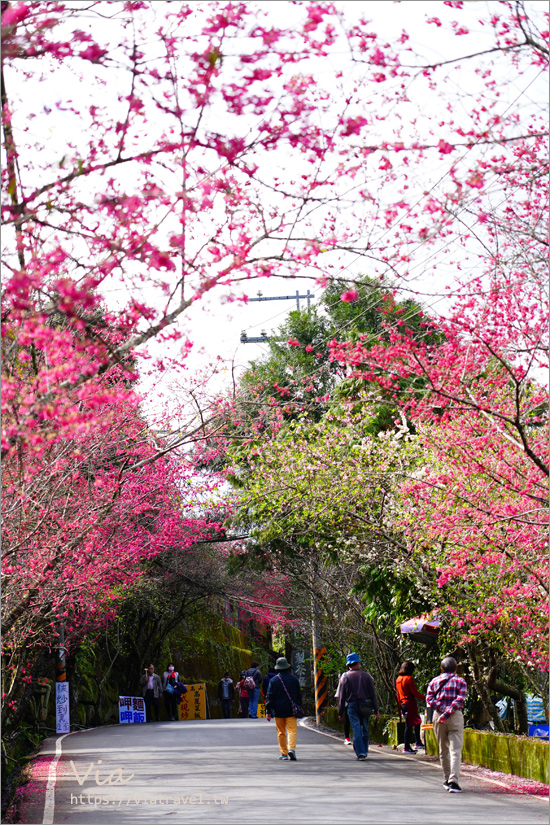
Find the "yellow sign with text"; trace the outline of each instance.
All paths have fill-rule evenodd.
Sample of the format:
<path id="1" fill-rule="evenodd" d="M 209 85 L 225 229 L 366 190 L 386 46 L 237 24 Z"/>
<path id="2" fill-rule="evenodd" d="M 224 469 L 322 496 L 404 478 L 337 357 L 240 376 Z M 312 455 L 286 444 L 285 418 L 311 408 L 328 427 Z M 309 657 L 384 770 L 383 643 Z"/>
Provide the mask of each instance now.
<path id="1" fill-rule="evenodd" d="M 257 714 L 258 718 L 265 718 L 265 704 L 258 704 Z"/>
<path id="2" fill-rule="evenodd" d="M 186 684 L 187 691 L 182 697 L 179 705 L 178 714 L 178 718 L 180 721 L 200 719 L 206 719 L 206 686 L 203 684 Z"/>

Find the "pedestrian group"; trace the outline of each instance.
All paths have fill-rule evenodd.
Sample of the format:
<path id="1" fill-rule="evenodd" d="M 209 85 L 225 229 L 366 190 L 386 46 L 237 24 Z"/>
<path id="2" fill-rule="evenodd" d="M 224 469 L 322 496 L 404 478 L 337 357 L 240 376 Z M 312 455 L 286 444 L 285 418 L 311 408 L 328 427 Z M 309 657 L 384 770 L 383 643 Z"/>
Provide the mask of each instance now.
<path id="1" fill-rule="evenodd" d="M 401 665 L 396 681 L 399 715 L 405 720 L 404 753 L 416 754 L 418 748 L 425 748 L 421 738 L 421 721 L 416 700 L 425 702 L 438 744 L 440 761 L 444 776 L 444 787 L 451 793 L 461 793 L 459 782 L 464 726 L 463 712 L 467 689 L 466 681 L 457 674 L 457 661 L 449 656 L 441 661 L 441 674 L 430 681 L 425 696 L 417 689 L 414 678 L 414 663 L 408 660 Z M 265 715 L 268 722 L 274 717 L 281 761 L 296 761 L 297 719 L 303 716 L 301 687 L 287 659 L 280 656 L 263 679 L 258 662 L 253 661 L 247 670 L 243 670 L 236 686 L 227 671 L 219 682 L 217 697 L 225 719 L 230 718 L 232 705 L 236 694 L 239 701 L 238 717 L 257 719 L 260 691 L 265 702 Z M 338 719 L 344 722 L 344 745 L 352 745 L 358 761 L 366 761 L 369 749 L 369 718 L 380 716 L 374 681 L 369 673 L 361 669 L 362 660 L 355 651 L 346 657 L 347 670 L 340 677 L 335 696 L 338 703 Z M 152 664 L 147 668 L 140 681 L 145 701 L 147 721 L 158 720 L 160 696 L 164 696 L 166 714 L 172 720 L 176 719 L 179 701 L 186 689 L 171 662 L 160 680 Z"/>
<path id="2" fill-rule="evenodd" d="M 160 721 L 160 697 L 163 696 L 167 715 L 172 722 L 177 719 L 178 708 L 182 695 L 187 692 L 187 687 L 181 682 L 179 674 L 171 662 L 162 677 L 155 673 L 155 666 L 151 663 L 140 680 L 140 684 L 145 702 L 146 714 L 146 721 L 151 722 L 155 716 L 156 722 Z"/>

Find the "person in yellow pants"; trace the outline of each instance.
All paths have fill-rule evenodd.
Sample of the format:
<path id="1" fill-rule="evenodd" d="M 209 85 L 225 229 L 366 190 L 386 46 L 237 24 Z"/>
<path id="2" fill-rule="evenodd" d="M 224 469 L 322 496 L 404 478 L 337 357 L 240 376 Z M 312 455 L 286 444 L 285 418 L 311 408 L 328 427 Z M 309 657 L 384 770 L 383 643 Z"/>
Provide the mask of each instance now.
<path id="1" fill-rule="evenodd" d="M 275 717 L 278 741 L 281 755 L 288 755 L 291 753 L 295 755 L 297 736 L 297 718 L 293 717 Z"/>
<path id="2" fill-rule="evenodd" d="M 291 673 L 291 667 L 286 658 L 280 656 L 275 665 L 276 675 L 269 682 L 266 699 L 266 720 L 271 722 L 271 716 L 275 717 L 278 741 L 281 754 L 278 759 L 285 761 L 296 761 L 297 719 L 293 712 L 293 705 L 301 706 L 302 702 L 301 689 L 298 679 Z"/>

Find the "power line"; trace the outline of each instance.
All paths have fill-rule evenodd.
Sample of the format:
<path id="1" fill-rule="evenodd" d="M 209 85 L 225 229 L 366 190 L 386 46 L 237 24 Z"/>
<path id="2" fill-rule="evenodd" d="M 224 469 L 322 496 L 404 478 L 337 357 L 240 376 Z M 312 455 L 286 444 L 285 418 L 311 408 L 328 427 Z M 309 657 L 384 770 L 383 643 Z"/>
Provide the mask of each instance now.
<path id="1" fill-rule="evenodd" d="M 374 302 L 361 313 L 342 326 L 331 332 L 331 337 L 345 329 L 372 309 L 377 304 Z M 543 70 L 541 70 L 527 85 L 507 108 L 502 115 L 503 117 L 508 111 L 522 96 L 539 77 Z M 416 206 L 436 188 L 446 176 L 450 174 L 454 165 L 433 185 L 431 189 L 420 198 L 417 203 L 410 207 L 407 213 Z M 425 260 L 418 263 L 412 268 L 415 269 L 425 264 L 430 258 L 444 250 L 457 241 L 457 237 L 453 237 L 443 248 L 443 250 L 437 250 Z M 320 373 L 323 368 L 322 366 L 312 372 L 301 377 L 304 381 Z M 418 310 L 413 310 L 408 314 L 401 317 L 401 321 L 407 320 L 416 314 Z M 447 296 L 440 296 L 438 300 L 428 305 L 429 310 L 432 308 Z M 351 265 L 362 257 L 362 255 L 357 255 L 354 260 L 344 267 L 344 270 L 349 269 Z M 459 215 L 468 208 L 468 204 L 464 204 L 460 209 L 455 217 Z M 388 266 L 385 271 L 380 277 L 382 283 L 385 275 L 392 269 Z M 422 246 L 427 242 L 423 241 L 410 251 L 413 252 Z M 373 335 L 366 339 L 366 342 L 372 341 L 379 336 Z M 384 235 L 391 230 L 402 218 L 390 226 Z M 397 287 L 392 284 L 391 289 L 407 289 L 407 287 Z M 329 305 L 329 309 L 338 304 L 338 300 L 333 304 Z M 476 145 L 481 139 L 481 135 L 474 144 L 470 148 Z M 484 191 L 486 194 L 491 188 L 491 184 Z M 466 152 L 458 162 L 461 162 L 466 156 Z M 500 202 L 503 203 L 506 199 Z M 327 343 L 328 340 L 323 343 Z"/>
<path id="2" fill-rule="evenodd" d="M 441 183 L 451 172 L 456 165 L 462 162 L 472 149 L 481 141 L 483 136 L 481 134 L 472 145 L 468 147 L 462 156 L 455 162 L 451 166 L 428 191 L 423 193 L 422 197 L 409 207 L 404 215 L 394 221 L 378 239 L 378 243 L 393 229 L 402 222 L 405 217 L 436 189 Z M 506 108 L 500 117 L 503 118 L 508 112 L 528 90 L 535 82 L 545 70 L 541 69 L 532 79 L 527 85 Z M 355 258 L 348 264 L 344 267 L 342 271 L 346 271 L 364 255 L 358 253 Z M 262 338 L 258 339 L 247 339 L 247 341 L 254 341 L 258 343 L 262 343 L 268 340 L 268 336 L 264 335 L 262 330 Z M 417 249 L 424 245 L 427 241 L 422 241 L 408 253 L 411 254 Z M 379 278 L 383 279 L 392 268 L 388 266 Z M 277 317 L 286 313 L 283 312 L 263 322 L 265 324 Z M 467 206 L 462 206 L 458 214 L 466 210 Z M 437 249 L 432 256 L 437 254 Z M 414 267 L 417 268 L 422 262 Z M 490 186 L 484 191 L 487 192 Z M 442 248 L 447 248 L 449 244 Z M 401 288 L 406 290 L 406 287 Z"/>

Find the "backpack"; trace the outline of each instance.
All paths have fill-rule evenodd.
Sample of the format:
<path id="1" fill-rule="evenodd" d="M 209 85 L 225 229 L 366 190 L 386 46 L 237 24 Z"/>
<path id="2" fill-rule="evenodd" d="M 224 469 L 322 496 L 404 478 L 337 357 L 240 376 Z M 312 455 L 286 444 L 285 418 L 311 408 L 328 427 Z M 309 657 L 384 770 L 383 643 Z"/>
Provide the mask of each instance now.
<path id="1" fill-rule="evenodd" d="M 252 690 L 252 691 L 256 689 L 256 685 L 254 679 L 251 675 L 249 675 L 245 677 L 243 687 L 248 690 Z"/>

